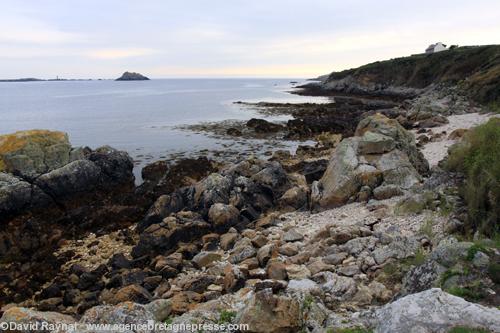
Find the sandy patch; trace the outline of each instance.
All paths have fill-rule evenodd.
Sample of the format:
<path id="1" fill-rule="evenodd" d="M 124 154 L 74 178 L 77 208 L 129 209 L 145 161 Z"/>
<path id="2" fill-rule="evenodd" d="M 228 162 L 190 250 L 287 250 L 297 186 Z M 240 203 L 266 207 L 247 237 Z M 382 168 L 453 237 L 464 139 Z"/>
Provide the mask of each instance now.
<path id="1" fill-rule="evenodd" d="M 456 142 L 456 140 L 449 140 L 448 135 L 456 129 L 468 129 L 477 126 L 486 122 L 493 117 L 497 117 L 499 116 L 494 114 L 470 113 L 468 114 L 448 116 L 449 123 L 443 126 L 437 127 L 431 129 L 432 133 L 436 133 L 447 132 L 442 141 L 430 142 L 424 145 L 424 146 L 421 150 L 431 167 L 437 165 L 447 154 L 448 148 Z"/>

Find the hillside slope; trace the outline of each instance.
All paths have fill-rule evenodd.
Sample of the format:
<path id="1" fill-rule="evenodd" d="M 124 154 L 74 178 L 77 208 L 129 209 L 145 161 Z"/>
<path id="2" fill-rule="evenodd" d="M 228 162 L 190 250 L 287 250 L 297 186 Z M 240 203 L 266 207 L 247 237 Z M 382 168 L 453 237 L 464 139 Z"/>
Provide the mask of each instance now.
<path id="1" fill-rule="evenodd" d="M 421 54 L 372 63 L 356 68 L 332 73 L 320 84 L 323 90 L 349 93 L 383 95 L 395 97 L 413 97 L 422 89 L 432 84 L 444 83 L 457 85 L 467 94 L 476 101 L 484 104 L 493 103 L 500 103 L 500 45 L 488 45 L 486 46 L 473 46 L 461 47 L 429 55 Z"/>

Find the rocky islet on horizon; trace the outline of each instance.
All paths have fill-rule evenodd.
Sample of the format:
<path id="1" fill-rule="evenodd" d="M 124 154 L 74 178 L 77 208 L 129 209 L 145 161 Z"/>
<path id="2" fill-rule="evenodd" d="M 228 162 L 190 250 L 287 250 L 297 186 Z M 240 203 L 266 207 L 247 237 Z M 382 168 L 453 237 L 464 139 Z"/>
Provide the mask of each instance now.
<path id="1" fill-rule="evenodd" d="M 114 81 L 133 81 L 150 80 L 149 78 L 139 73 L 134 72 L 130 72 L 126 71 L 118 78 Z"/>
<path id="2" fill-rule="evenodd" d="M 67 136 L 62 132 L 28 131 L 0 137 L 0 253 L 2 257 L 0 279 L 2 321 L 31 322 L 38 319 L 51 322 L 122 323 L 124 313 L 130 322 L 162 321 L 173 323 L 248 323 L 251 332 L 317 332 L 356 327 L 379 332 L 405 332 L 413 328 L 423 332 L 447 332 L 457 325 L 499 332 L 498 279 L 490 269 L 500 261 L 498 248 L 459 240 L 451 234 L 463 224 L 465 207 L 456 189 L 462 178 L 435 165 L 429 165 L 421 148 L 449 140 L 460 140 L 467 128 L 450 129 L 445 134 L 440 130 L 449 124 L 451 117 L 463 117 L 484 107 L 453 86 L 442 83 L 430 86 L 405 99 L 388 99 L 386 90 L 376 99 L 355 94 L 337 98 L 339 105 L 265 105 L 271 112 L 295 112 L 300 124 L 299 136 L 318 139 L 317 147 L 301 147 L 295 155 L 279 150 L 268 160 L 252 158 L 230 165 L 201 158 L 155 162 L 143 169 L 144 183 L 136 188 L 129 155 L 106 146 L 95 150 L 71 147 Z M 253 132 L 286 131 L 291 125 L 279 127 L 256 119 L 245 125 Z M 450 295 L 449 290 L 474 290 L 462 298 Z"/>

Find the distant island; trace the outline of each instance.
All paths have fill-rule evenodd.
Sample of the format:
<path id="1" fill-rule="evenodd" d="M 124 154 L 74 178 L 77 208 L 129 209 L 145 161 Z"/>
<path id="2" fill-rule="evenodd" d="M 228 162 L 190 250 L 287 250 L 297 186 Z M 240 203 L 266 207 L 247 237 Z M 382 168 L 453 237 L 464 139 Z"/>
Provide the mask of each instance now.
<path id="1" fill-rule="evenodd" d="M 115 81 L 125 81 L 144 80 L 151 80 L 147 77 L 142 75 L 142 74 L 134 72 L 130 72 L 126 71 L 121 77 L 116 79 Z"/>

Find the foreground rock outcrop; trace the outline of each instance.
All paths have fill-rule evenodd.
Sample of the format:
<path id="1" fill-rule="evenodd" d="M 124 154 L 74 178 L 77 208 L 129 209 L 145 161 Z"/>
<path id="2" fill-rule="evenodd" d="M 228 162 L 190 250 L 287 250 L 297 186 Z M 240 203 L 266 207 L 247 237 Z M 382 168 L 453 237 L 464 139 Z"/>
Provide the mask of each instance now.
<path id="1" fill-rule="evenodd" d="M 375 332 L 385 333 L 396 332 L 400 332 L 443 333 L 448 332 L 455 327 L 466 327 L 472 329 L 482 329 L 494 332 L 500 331 L 500 310 L 494 308 L 490 308 L 468 302 L 459 297 L 448 294 L 437 288 L 427 290 L 419 293 L 407 296 L 374 311 L 371 323 L 375 328 Z"/>
<path id="2" fill-rule="evenodd" d="M 132 224 L 143 212 L 141 200 L 134 199 L 134 177 L 132 172 L 133 164 L 127 153 L 118 151 L 109 147 L 103 147 L 93 150 L 86 148 L 71 148 L 66 134 L 60 132 L 40 131 L 29 131 L 3 136 L 0 155 L 4 172 L 0 172 L 0 255 L 2 259 L 2 275 L 0 281 L 2 303 L 12 299 L 20 299 L 30 295 L 33 291 L 25 287 L 26 278 L 33 277 L 34 289 L 57 273 L 60 263 L 52 257 L 54 249 L 67 239 L 72 239 L 93 231 L 112 231 Z M 10 284 L 10 290 L 3 289 Z"/>
<path id="3" fill-rule="evenodd" d="M 344 329 L 384 332 L 401 331 L 446 332 L 458 325 L 498 331 L 498 271 L 500 256 L 494 241 L 480 239 L 470 242 L 459 241 L 448 233 L 457 231 L 464 222 L 465 209 L 456 189 L 461 177 L 435 167 L 430 170 L 411 133 L 402 126 L 407 121 L 429 120 L 426 124 L 405 126 L 430 135 L 428 130 L 439 118 L 428 118 L 415 110 L 414 119 L 401 117 L 400 111 L 357 115 L 362 119 L 358 125 L 345 130 L 355 136 L 345 138 L 338 146 L 340 135 L 322 134 L 322 146 L 309 155 L 307 146 L 299 148 L 295 156 L 277 151 L 269 161 L 253 158 L 233 164 L 222 165 L 204 158 L 155 162 L 142 170 L 143 184 L 135 188 L 130 157 L 109 147 L 95 149 L 66 147 L 56 158 L 47 158 L 58 141 L 35 147 L 50 163 L 10 163 L 9 172 L 0 172 L 0 252 L 0 297 L 2 320 L 23 323 L 44 320 L 51 322 L 76 322 L 78 332 L 94 331 L 85 324 L 94 323 L 245 324 L 250 332 L 326 332 Z M 9 160 L 37 161 L 38 156 L 31 148 L 18 150 L 7 156 Z M 251 121 L 261 131 L 272 130 L 266 122 Z M 56 135 L 64 145 L 64 136 Z"/>
<path id="4" fill-rule="evenodd" d="M 77 158 L 81 151 L 77 150 L 73 151 L 66 134 L 62 132 L 49 131 L 45 130 L 32 130 L 28 131 L 21 131 L 11 134 L 0 136 L 0 172 L 6 172 L 26 178 L 34 178 L 63 166 L 73 160 Z"/>
<path id="5" fill-rule="evenodd" d="M 379 199 L 385 199 L 402 194 L 402 192 L 421 182 L 422 178 L 428 171 L 428 163 L 417 149 L 413 135 L 402 127 L 396 120 L 392 120 L 380 114 L 377 114 L 366 118 L 359 123 L 354 137 L 344 139 L 339 145 L 332 156 L 327 169 L 321 179 L 313 184 L 312 195 L 312 203 L 314 208 L 325 208 L 338 206 L 351 201 L 366 201 L 373 196 Z"/>

